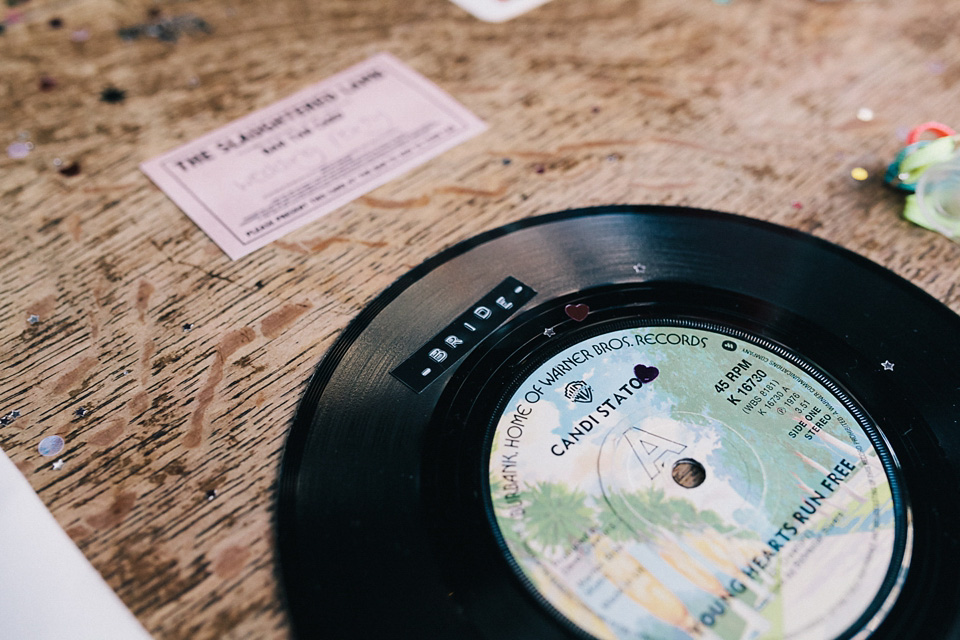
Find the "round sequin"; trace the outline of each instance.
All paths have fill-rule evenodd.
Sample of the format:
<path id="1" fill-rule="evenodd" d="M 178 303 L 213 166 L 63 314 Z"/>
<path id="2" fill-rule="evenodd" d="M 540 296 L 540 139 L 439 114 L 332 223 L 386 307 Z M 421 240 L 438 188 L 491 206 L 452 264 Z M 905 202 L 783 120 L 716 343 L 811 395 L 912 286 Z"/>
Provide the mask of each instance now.
<path id="1" fill-rule="evenodd" d="M 7 148 L 7 153 L 10 158 L 17 159 L 21 159 L 25 157 L 29 154 L 32 147 L 30 144 L 22 142 L 16 142 L 11 144 Z"/>
<path id="2" fill-rule="evenodd" d="M 861 167 L 855 167 L 851 172 L 851 177 L 858 181 L 863 181 L 865 180 L 870 176 L 867 170 Z"/>
<path id="3" fill-rule="evenodd" d="M 64 440 L 61 436 L 56 435 L 46 437 L 39 443 L 38 448 L 39 453 L 45 457 L 54 456 L 63 451 L 65 444 Z"/>

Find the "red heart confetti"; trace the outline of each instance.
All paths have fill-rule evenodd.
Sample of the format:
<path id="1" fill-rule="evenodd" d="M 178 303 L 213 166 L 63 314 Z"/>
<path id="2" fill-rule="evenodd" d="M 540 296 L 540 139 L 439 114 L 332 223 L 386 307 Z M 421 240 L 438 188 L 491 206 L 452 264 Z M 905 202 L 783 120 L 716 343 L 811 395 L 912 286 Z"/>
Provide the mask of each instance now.
<path id="1" fill-rule="evenodd" d="M 568 304 L 565 308 L 565 313 L 572 319 L 578 322 L 582 322 L 586 318 L 590 311 L 588 306 L 584 304 Z"/>

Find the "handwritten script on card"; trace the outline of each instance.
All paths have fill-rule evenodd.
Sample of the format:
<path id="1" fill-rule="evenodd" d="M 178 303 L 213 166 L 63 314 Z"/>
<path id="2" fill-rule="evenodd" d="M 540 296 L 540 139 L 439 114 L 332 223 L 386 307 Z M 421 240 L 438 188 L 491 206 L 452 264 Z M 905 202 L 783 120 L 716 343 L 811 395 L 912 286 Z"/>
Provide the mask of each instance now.
<path id="1" fill-rule="evenodd" d="M 244 117 L 176 149 L 143 163 L 140 168 L 212 239 L 234 260 L 316 219 L 484 131 L 486 125 L 439 88 L 389 54 L 380 54 L 264 109 Z"/>

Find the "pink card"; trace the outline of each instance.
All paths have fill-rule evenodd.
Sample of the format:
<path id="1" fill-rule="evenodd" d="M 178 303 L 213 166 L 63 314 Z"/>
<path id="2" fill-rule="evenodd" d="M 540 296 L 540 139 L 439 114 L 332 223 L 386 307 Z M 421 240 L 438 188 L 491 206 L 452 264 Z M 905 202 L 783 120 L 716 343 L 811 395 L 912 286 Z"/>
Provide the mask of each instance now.
<path id="1" fill-rule="evenodd" d="M 439 88 L 389 54 L 381 53 L 271 106 L 237 120 L 191 142 L 141 164 L 141 170 L 233 259 L 239 258 L 357 198 L 487 129 L 483 122 Z"/>
<path id="2" fill-rule="evenodd" d="M 457 5 L 482 20 L 490 22 L 504 22 L 545 3 L 550 0 L 451 0 Z"/>

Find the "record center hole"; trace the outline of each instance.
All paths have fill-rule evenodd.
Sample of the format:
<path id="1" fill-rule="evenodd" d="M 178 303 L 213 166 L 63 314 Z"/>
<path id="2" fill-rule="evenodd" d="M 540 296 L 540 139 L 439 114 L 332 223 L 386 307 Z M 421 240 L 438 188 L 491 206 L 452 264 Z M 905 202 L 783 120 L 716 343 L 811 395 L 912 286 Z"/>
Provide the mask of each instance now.
<path id="1" fill-rule="evenodd" d="M 689 458 L 685 458 L 678 461 L 673 465 L 672 472 L 672 476 L 675 482 L 681 486 L 687 488 L 694 488 L 699 486 L 705 481 L 706 475 L 706 471 L 703 465 L 694 459 Z"/>

